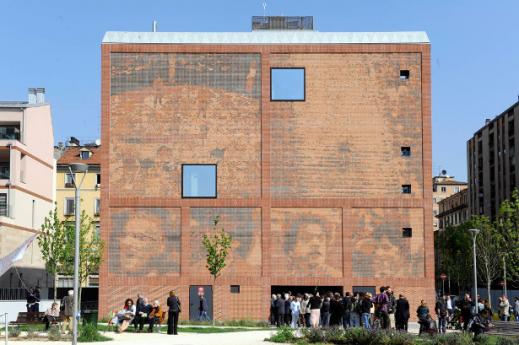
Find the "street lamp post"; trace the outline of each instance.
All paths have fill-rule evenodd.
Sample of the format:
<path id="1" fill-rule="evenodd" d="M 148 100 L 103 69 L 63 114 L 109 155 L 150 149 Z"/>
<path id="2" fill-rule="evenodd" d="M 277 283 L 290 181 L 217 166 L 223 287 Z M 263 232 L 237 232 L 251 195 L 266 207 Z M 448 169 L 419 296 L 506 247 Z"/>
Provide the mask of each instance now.
<path id="1" fill-rule="evenodd" d="M 69 173 L 71 174 L 75 189 L 75 243 L 74 266 L 74 292 L 73 315 L 74 315 L 73 322 L 73 331 L 72 344 L 77 345 L 79 313 L 79 302 L 78 298 L 79 282 L 79 263 L 80 255 L 79 251 L 80 245 L 80 190 L 88 169 L 88 165 L 81 163 L 73 163 L 69 165 Z M 81 181 L 77 184 L 76 173 L 83 174 Z"/>
<path id="2" fill-rule="evenodd" d="M 474 305 L 475 307 L 474 312 L 477 312 L 477 304 L 478 306 L 477 297 L 477 276 L 476 255 L 476 238 L 478 234 L 481 231 L 478 229 L 469 229 L 470 234 L 471 233 L 473 241 L 473 270 L 474 280 L 473 295 Z"/>

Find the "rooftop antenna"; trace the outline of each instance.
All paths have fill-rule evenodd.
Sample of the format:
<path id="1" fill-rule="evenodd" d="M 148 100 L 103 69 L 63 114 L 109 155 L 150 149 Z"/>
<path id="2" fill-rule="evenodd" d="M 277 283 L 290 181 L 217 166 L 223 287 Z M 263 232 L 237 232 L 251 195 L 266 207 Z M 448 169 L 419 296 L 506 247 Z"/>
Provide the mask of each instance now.
<path id="1" fill-rule="evenodd" d="M 152 25 L 152 32 L 157 32 L 157 21 L 155 20 L 153 20 Z"/>
<path id="2" fill-rule="evenodd" d="M 263 15 L 266 16 L 267 1 L 265 0 L 264 0 L 262 4 L 263 10 Z"/>

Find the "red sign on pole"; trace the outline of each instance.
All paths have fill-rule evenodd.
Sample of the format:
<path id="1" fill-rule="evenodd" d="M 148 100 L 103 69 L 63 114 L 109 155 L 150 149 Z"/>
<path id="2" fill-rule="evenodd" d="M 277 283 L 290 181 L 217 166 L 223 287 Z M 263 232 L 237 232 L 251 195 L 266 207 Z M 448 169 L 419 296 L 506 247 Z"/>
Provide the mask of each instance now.
<path id="1" fill-rule="evenodd" d="M 447 279 L 447 275 L 445 273 L 441 273 L 440 277 L 442 280 L 446 280 Z"/>

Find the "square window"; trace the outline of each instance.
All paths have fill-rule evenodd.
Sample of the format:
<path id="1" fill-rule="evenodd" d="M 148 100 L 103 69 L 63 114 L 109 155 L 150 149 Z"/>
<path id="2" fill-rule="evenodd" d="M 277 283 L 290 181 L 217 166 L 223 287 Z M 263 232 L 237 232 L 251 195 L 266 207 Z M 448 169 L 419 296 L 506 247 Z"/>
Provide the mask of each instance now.
<path id="1" fill-rule="evenodd" d="M 408 80 L 410 76 L 410 71 L 408 70 L 400 70 L 400 80 Z"/>
<path id="2" fill-rule="evenodd" d="M 271 101 L 305 101 L 305 68 L 271 68 Z"/>
<path id="3" fill-rule="evenodd" d="M 411 185 L 405 184 L 407 185 L 402 185 L 401 188 L 401 192 L 404 194 L 411 194 Z"/>
<path id="4" fill-rule="evenodd" d="M 90 157 L 90 152 L 88 151 L 81 151 L 80 154 L 81 159 L 84 160 L 88 160 Z"/>
<path id="5" fill-rule="evenodd" d="M 402 237 L 407 238 L 413 237 L 412 236 L 412 228 L 403 228 L 402 231 Z"/>
<path id="6" fill-rule="evenodd" d="M 401 156 L 404 157 L 410 157 L 411 155 L 411 148 L 409 147 L 401 147 Z"/>
<path id="7" fill-rule="evenodd" d="M 65 187 L 74 187 L 74 176 L 70 173 L 66 173 L 65 176 Z"/>
<path id="8" fill-rule="evenodd" d="M 182 198 L 217 198 L 217 166 L 214 164 L 182 164 Z"/>
<path id="9" fill-rule="evenodd" d="M 75 202 L 74 198 L 65 198 L 64 211 L 64 215 L 74 215 L 75 209 Z"/>
<path id="10" fill-rule="evenodd" d="M 230 292 L 233 293 L 240 293 L 240 285 L 231 285 L 230 288 Z"/>

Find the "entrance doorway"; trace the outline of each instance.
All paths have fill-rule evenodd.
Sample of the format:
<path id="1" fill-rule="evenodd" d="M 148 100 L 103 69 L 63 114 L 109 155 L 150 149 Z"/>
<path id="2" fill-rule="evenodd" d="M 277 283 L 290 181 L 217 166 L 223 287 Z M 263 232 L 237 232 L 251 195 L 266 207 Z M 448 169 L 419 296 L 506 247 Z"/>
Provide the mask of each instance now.
<path id="1" fill-rule="evenodd" d="M 213 306 L 212 285 L 197 285 L 195 286 L 190 286 L 189 293 L 189 315 L 190 321 L 207 321 L 212 320 L 213 315 Z M 200 310 L 201 304 L 206 313 L 202 314 L 201 315 Z"/>
<path id="2" fill-rule="evenodd" d="M 272 285 L 271 288 L 271 294 L 282 294 L 290 292 L 292 294 L 300 294 L 309 293 L 314 294 L 317 290 L 322 297 L 326 293 L 330 292 L 335 293 L 339 293 L 342 295 L 344 290 L 342 286 L 302 286 L 298 285 L 288 286 L 284 286 Z"/>

